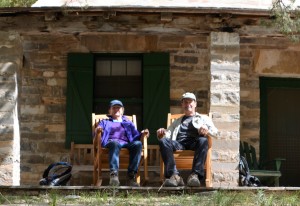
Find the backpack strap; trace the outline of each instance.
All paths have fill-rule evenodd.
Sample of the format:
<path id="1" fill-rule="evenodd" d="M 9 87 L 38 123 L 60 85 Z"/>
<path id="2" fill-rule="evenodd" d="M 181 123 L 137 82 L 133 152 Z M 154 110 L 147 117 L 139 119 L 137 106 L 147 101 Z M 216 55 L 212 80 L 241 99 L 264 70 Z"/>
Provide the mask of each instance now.
<path id="1" fill-rule="evenodd" d="M 62 176 L 66 174 L 71 172 L 72 168 L 72 167 L 69 163 L 65 162 L 58 162 L 50 164 L 46 170 L 45 170 L 43 174 L 43 178 L 47 178 L 49 174 L 50 170 L 56 166 L 61 165 L 66 166 L 68 169 L 61 174 L 55 176 Z"/>
<path id="2" fill-rule="evenodd" d="M 72 167 L 69 163 L 65 162 L 58 162 L 50 164 L 44 172 L 43 174 L 43 178 L 40 181 L 40 185 L 47 185 L 52 184 L 53 181 L 61 177 L 64 177 L 63 180 L 67 179 L 67 180 L 71 177 L 71 173 Z M 57 166 L 63 166 L 64 168 L 68 168 L 65 171 L 60 174 L 56 174 L 52 175 L 49 177 L 49 173 L 51 170 L 52 169 L 56 167 Z M 56 182 L 55 185 L 57 185 Z"/>

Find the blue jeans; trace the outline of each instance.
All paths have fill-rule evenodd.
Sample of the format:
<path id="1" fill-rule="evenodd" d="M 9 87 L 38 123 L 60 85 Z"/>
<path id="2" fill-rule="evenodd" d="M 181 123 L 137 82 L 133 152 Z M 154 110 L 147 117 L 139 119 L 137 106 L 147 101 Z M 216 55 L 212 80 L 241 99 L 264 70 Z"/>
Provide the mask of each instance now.
<path id="1" fill-rule="evenodd" d="M 198 137 L 196 138 L 191 139 L 185 144 L 184 142 L 180 143 L 177 141 L 172 140 L 168 138 L 163 138 L 159 140 L 159 144 L 161 155 L 165 165 L 165 171 L 164 175 L 166 178 L 170 178 L 173 174 L 179 174 L 178 170 L 177 170 L 175 161 L 173 153 L 173 151 L 180 150 L 195 150 L 192 168 L 192 172 L 198 174 L 198 175 L 201 180 L 204 176 L 204 166 L 206 159 L 208 148 L 208 142 L 206 137 Z"/>
<path id="2" fill-rule="evenodd" d="M 123 148 L 127 148 L 129 151 L 129 160 L 128 173 L 132 173 L 136 174 L 137 173 L 139 164 L 141 159 L 142 144 L 143 143 L 139 141 L 135 141 L 125 144 L 119 144 L 119 143 L 115 141 L 110 141 L 112 142 L 107 143 L 105 147 L 109 149 L 109 161 L 110 171 L 118 173 L 119 167 L 119 153 L 122 147 Z"/>

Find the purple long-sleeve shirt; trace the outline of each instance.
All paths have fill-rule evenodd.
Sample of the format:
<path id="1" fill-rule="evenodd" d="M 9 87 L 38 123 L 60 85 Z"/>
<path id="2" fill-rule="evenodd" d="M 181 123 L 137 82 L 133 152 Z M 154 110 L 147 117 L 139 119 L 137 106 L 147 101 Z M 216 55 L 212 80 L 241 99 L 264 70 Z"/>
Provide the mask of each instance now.
<path id="1" fill-rule="evenodd" d="M 135 127 L 135 126 L 127 117 L 123 116 L 122 115 L 122 120 L 121 124 L 125 130 L 125 133 L 128 139 L 128 142 L 139 140 L 141 136 L 141 134 Z M 108 142 L 110 133 L 112 128 L 113 120 L 111 116 L 109 116 L 109 119 L 105 119 L 99 122 L 98 127 L 99 125 L 102 129 L 103 127 L 103 132 L 101 144 L 104 148 Z"/>

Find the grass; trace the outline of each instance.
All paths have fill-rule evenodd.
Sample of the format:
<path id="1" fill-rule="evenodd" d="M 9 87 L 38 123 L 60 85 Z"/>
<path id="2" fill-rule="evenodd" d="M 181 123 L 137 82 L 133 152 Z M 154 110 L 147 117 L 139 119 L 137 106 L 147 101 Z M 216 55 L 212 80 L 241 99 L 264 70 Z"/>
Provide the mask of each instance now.
<path id="1" fill-rule="evenodd" d="M 300 205 L 300 191 L 269 191 L 257 190 L 235 191 L 228 191 L 224 190 L 186 194 L 182 192 L 160 192 L 160 193 L 141 191 L 119 191 L 115 189 L 104 191 L 76 192 L 79 194 L 62 194 L 57 190 L 50 190 L 50 192 L 43 194 L 31 196 L 25 195 L 5 195 L 0 193 L 0 204 L 3 205 L 51 205 L 49 206 L 90 205 L 118 206 L 129 205 L 133 206 L 138 205 L 169 206 L 186 206 L 184 205 L 192 206 L 197 205 L 206 206 L 204 205 L 211 206 L 252 205 L 270 206 L 277 205 L 283 205 L 292 206 Z"/>

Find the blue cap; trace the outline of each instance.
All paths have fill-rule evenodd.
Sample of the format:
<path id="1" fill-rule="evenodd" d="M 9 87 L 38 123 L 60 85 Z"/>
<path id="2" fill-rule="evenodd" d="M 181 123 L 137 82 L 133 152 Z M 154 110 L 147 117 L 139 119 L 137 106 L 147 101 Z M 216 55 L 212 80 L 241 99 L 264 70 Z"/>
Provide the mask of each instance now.
<path id="1" fill-rule="evenodd" d="M 121 106 L 122 108 L 123 106 L 123 105 L 121 101 L 117 100 L 112 100 L 110 103 L 110 107 L 117 105 Z"/>

